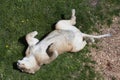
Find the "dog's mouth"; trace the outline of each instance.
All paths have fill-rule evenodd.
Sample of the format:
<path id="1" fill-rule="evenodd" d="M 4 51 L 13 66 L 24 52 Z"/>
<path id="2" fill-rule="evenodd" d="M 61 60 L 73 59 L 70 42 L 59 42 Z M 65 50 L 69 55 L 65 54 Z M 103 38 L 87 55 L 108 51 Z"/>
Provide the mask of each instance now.
<path id="1" fill-rule="evenodd" d="M 17 64 L 17 68 L 23 72 L 24 72 L 26 71 L 26 67 L 25 69 L 24 64 L 21 64 L 18 60 Z"/>
<path id="2" fill-rule="evenodd" d="M 20 66 L 21 65 L 18 61 L 17 66 L 17 68 L 23 72 L 25 71 L 25 68 Z"/>
<path id="3" fill-rule="evenodd" d="M 18 69 L 22 72 L 29 73 L 30 74 L 34 74 L 36 72 L 31 71 L 31 70 L 26 68 L 23 66 L 21 66 L 21 65 L 18 61 L 17 65 Z"/>

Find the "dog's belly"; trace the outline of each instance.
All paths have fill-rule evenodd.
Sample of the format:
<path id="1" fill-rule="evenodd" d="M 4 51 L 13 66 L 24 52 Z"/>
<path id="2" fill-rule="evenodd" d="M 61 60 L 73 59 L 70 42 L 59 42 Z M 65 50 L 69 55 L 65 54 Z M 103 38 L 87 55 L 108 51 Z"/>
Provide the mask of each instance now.
<path id="1" fill-rule="evenodd" d="M 71 43 L 64 41 L 60 42 L 62 43 L 57 42 L 53 43 L 50 47 L 49 50 L 51 52 L 56 51 L 60 54 L 66 52 L 70 52 L 72 49 L 73 48 Z"/>
<path id="2" fill-rule="evenodd" d="M 46 37 L 46 41 L 47 43 L 50 42 L 49 44 L 51 44 L 49 47 L 49 51 L 52 52 L 56 50 L 59 54 L 64 53 L 62 52 L 67 52 L 72 50 L 72 44 L 75 36 L 74 32 L 67 30 L 56 30 L 51 33 Z"/>

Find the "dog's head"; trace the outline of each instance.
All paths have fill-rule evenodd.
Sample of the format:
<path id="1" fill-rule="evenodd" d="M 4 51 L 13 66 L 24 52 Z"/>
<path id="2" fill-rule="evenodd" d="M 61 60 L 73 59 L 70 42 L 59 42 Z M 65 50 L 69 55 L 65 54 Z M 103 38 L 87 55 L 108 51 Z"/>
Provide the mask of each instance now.
<path id="1" fill-rule="evenodd" d="M 17 65 L 19 69 L 23 72 L 30 73 L 34 74 L 37 70 L 38 71 L 41 66 L 42 64 L 43 66 L 44 60 L 49 59 L 48 55 L 42 55 L 39 53 L 43 53 L 41 49 L 39 48 L 37 48 L 37 43 L 40 41 L 36 38 L 34 37 L 39 33 L 36 31 L 33 32 L 29 33 L 26 35 L 26 40 L 28 44 L 28 47 L 25 53 L 26 53 L 26 58 L 25 56 L 22 60 L 18 60 Z"/>
<path id="2" fill-rule="evenodd" d="M 30 54 L 33 54 L 30 52 L 33 52 L 34 48 L 33 46 L 37 44 L 39 41 L 37 38 L 33 38 L 39 33 L 37 31 L 33 31 L 33 32 L 27 34 L 26 36 L 26 40 L 28 44 L 28 47 L 26 51 L 26 57 L 21 60 L 18 60 L 17 65 L 19 69 L 23 72 L 31 73 L 34 74 L 35 72 L 36 71 L 41 67 L 38 65 L 36 60 L 34 56 L 30 56 Z"/>
<path id="3" fill-rule="evenodd" d="M 21 60 L 18 60 L 17 65 L 19 69 L 23 72 L 34 74 L 37 70 L 39 70 L 40 67 L 37 63 L 34 57 L 32 56 L 30 57 L 26 57 Z"/>

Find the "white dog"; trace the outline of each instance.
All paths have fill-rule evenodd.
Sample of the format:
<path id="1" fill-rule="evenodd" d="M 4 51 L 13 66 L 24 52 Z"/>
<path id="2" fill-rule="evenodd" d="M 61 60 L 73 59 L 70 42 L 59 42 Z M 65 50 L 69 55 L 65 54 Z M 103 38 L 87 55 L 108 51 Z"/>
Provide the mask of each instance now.
<path id="1" fill-rule="evenodd" d="M 77 52 L 84 48 L 86 44 L 87 44 L 85 40 L 82 39 L 85 37 L 90 37 L 92 39 L 96 38 L 100 38 L 110 36 L 110 34 L 106 34 L 97 36 L 90 35 L 82 33 L 81 31 L 74 26 L 76 24 L 76 20 L 75 12 L 74 8 L 72 11 L 72 15 L 70 20 L 61 20 L 57 22 L 55 28 L 56 26 L 56 30 L 55 30 L 52 32 L 46 37 L 41 41 L 40 41 L 34 37 L 38 34 L 37 31 L 32 32 L 27 34 L 26 36 L 26 40 L 28 44 L 28 47 L 26 51 L 26 55 L 22 60 L 18 60 L 17 65 L 20 70 L 24 72 L 31 73 L 33 74 L 40 69 L 41 65 L 50 63 L 52 61 L 57 58 L 59 54 L 66 52 Z"/>

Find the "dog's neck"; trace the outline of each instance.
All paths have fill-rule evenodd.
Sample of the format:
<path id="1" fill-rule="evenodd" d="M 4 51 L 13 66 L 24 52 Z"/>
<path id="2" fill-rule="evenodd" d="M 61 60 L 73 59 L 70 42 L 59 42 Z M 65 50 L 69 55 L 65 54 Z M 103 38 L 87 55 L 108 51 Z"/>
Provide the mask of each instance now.
<path id="1" fill-rule="evenodd" d="M 30 68 L 34 66 L 32 65 L 36 65 L 36 61 L 33 55 L 32 55 L 28 57 L 24 57 L 22 61 L 23 62 L 28 63 L 30 65 L 25 65 Z"/>

